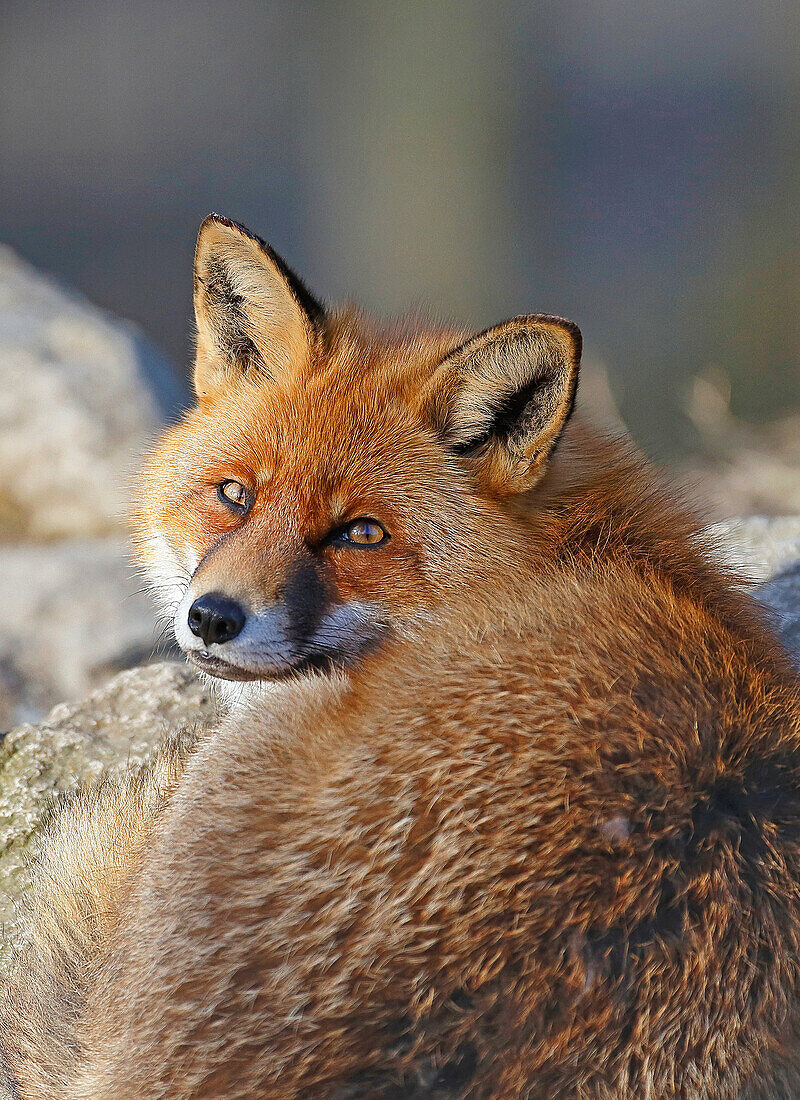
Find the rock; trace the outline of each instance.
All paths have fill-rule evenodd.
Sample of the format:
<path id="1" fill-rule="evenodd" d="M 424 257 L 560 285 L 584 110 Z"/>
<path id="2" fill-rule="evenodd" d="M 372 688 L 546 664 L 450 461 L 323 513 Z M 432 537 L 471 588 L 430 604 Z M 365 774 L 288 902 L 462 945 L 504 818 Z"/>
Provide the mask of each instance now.
<path id="1" fill-rule="evenodd" d="M 155 745 L 182 728 L 208 727 L 218 715 L 213 695 L 186 666 L 176 663 L 164 663 L 123 672 L 79 704 L 57 706 L 40 725 L 24 725 L 6 735 L 0 743 L 0 925 L 4 929 L 0 947 L 0 972 L 16 942 L 17 902 L 28 881 L 27 860 L 35 854 L 40 828 L 55 797 L 107 773 L 115 773 L 147 759 Z"/>
<path id="2" fill-rule="evenodd" d="M 800 670 L 800 560 L 767 583 L 761 586 L 757 592 L 758 598 L 774 611 L 776 624 L 784 646 L 795 658 Z"/>
<path id="3" fill-rule="evenodd" d="M 149 600 L 139 593 L 122 535 L 129 504 L 125 486 L 138 454 L 166 419 L 178 413 L 186 396 L 174 370 L 133 326 L 114 319 L 35 271 L 0 245 L 0 593 L 6 624 L 0 644 L 0 729 L 42 716 L 57 702 L 81 697 L 119 670 L 150 659 L 158 635 Z"/>
<path id="4" fill-rule="evenodd" d="M 769 518 L 758 516 L 718 524 L 712 529 L 723 547 L 725 560 L 753 585 L 753 591 L 757 598 L 773 611 L 775 623 L 785 646 L 795 657 L 800 668 L 800 517 Z"/>
<path id="5" fill-rule="evenodd" d="M 126 486 L 132 463 L 165 418 L 176 415 L 186 398 L 175 372 L 135 327 L 113 318 L 38 273 L 7 248 L 0 245 L 0 541 L 37 540 L 104 534 L 120 527 L 128 510 Z"/>
<path id="6" fill-rule="evenodd" d="M 150 661 L 159 647 L 163 655 L 167 647 L 158 645 L 158 629 L 151 599 L 144 593 L 129 561 L 129 551 L 123 538 L 109 538 L 42 545 L 30 544 L 0 547 L 0 591 L 6 627 L 0 636 L 0 729 L 39 719 L 58 702 L 78 700 L 122 669 Z"/>
<path id="7" fill-rule="evenodd" d="M 785 516 L 777 518 L 756 516 L 715 524 L 710 530 L 720 548 L 721 555 L 728 564 L 742 574 L 745 580 L 753 584 L 764 582 L 782 572 L 800 559 L 800 516 Z"/>

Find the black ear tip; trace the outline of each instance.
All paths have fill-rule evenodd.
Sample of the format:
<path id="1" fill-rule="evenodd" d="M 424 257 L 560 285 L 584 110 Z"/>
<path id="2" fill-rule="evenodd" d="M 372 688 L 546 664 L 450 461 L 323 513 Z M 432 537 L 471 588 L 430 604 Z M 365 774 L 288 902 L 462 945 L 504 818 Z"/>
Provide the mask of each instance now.
<path id="1" fill-rule="evenodd" d="M 241 224 L 218 213 L 212 212 L 205 217 L 200 227 L 195 256 L 195 278 L 202 283 L 202 279 L 198 279 L 198 266 L 202 267 L 205 260 L 209 255 L 214 255 L 220 243 L 220 235 L 216 234 L 207 235 L 207 231 L 214 229 L 223 230 L 222 237 L 229 236 L 226 245 L 231 243 L 230 234 L 245 241 L 252 250 L 253 246 L 275 268 L 285 281 L 294 299 L 305 313 L 309 322 L 314 325 L 321 321 L 325 314 L 324 306 L 314 296 L 278 253 L 260 237 Z"/>
<path id="2" fill-rule="evenodd" d="M 203 220 L 200 227 L 199 234 L 201 237 L 205 230 L 212 226 L 217 226 L 231 230 L 256 244 L 259 248 L 264 249 L 268 247 L 264 241 L 241 223 L 212 211 Z"/>
<path id="3" fill-rule="evenodd" d="M 563 329 L 569 336 L 573 349 L 573 353 L 576 363 L 580 362 L 582 351 L 583 339 L 581 330 L 577 324 L 569 320 L 557 315 L 542 314 L 535 317 L 538 322 L 554 326 Z"/>
<path id="4" fill-rule="evenodd" d="M 204 229 L 214 225 L 238 229 L 242 228 L 237 223 L 223 215 L 216 212 L 211 212 L 202 220 L 199 231 L 202 233 Z"/>

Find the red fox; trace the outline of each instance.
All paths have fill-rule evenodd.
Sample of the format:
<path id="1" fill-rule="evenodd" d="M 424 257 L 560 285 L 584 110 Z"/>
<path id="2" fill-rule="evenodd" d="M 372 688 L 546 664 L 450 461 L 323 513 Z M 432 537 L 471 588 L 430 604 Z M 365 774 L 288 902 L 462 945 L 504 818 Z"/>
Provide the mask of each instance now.
<path id="1" fill-rule="evenodd" d="M 145 770 L 83 794 L 54 818 L 31 900 L 29 936 L 5 997 L 0 1066 L 15 1097 L 321 1100 L 609 1100 L 792 1097 L 800 1084 L 795 1044 L 800 954 L 800 690 L 790 664 L 752 603 L 715 563 L 694 518 L 675 502 L 626 443 L 597 436 L 573 411 L 581 348 L 576 326 L 550 316 L 519 317 L 477 335 L 410 324 L 385 331 L 353 310 L 327 311 L 270 248 L 236 224 L 212 215 L 200 230 L 195 271 L 197 407 L 158 446 L 145 468 L 137 522 L 141 555 L 190 662 L 225 684 L 233 708 L 218 730 L 193 744 L 169 744 Z"/>

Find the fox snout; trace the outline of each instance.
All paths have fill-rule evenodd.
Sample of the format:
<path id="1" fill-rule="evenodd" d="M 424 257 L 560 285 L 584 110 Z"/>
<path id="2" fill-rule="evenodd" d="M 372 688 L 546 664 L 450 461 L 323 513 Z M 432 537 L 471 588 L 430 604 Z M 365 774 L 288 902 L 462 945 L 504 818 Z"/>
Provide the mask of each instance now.
<path id="1" fill-rule="evenodd" d="M 289 675 L 311 672 L 327 672 L 344 667 L 374 648 L 390 629 L 384 612 L 376 605 L 360 600 L 342 600 L 311 562 L 299 562 L 269 601 L 222 590 L 219 584 L 197 595 L 202 577 L 196 576 L 177 609 L 174 622 L 176 638 L 189 659 L 204 671 L 219 678 L 242 681 L 282 679 Z"/>
<path id="2" fill-rule="evenodd" d="M 247 618 L 244 608 L 236 601 L 218 593 L 212 592 L 200 597 L 193 602 L 188 613 L 188 625 L 191 632 L 207 646 L 211 644 L 222 644 L 231 640 L 241 633 Z"/>

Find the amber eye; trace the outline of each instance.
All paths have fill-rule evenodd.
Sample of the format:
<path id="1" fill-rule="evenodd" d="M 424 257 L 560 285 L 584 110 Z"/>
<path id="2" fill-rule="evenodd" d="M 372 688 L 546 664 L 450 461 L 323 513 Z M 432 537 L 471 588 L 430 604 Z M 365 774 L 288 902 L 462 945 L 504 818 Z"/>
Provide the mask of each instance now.
<path id="1" fill-rule="evenodd" d="M 250 494 L 244 485 L 232 479 L 228 479 L 220 483 L 217 487 L 217 494 L 222 503 L 237 512 L 242 513 L 246 512 L 250 505 Z"/>
<path id="2" fill-rule="evenodd" d="M 362 547 L 375 547 L 385 542 L 389 537 L 383 526 L 373 519 L 361 518 L 350 523 L 339 532 L 336 540 L 347 545 Z"/>

